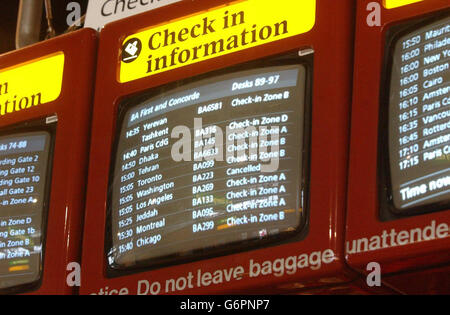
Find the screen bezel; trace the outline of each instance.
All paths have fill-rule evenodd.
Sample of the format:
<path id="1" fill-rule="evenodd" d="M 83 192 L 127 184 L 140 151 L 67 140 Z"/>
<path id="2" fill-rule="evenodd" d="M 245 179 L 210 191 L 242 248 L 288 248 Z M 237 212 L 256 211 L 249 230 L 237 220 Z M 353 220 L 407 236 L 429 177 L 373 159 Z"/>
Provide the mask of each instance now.
<path id="1" fill-rule="evenodd" d="M 390 92 L 393 62 L 396 43 L 400 38 L 421 28 L 442 19 L 450 16 L 450 8 L 436 12 L 430 13 L 420 17 L 415 17 L 406 21 L 402 21 L 388 29 L 385 36 L 385 51 L 380 86 L 379 134 L 378 141 L 378 184 L 379 206 L 379 218 L 383 221 L 390 221 L 408 217 L 426 214 L 445 210 L 450 208 L 450 197 L 448 201 L 431 203 L 427 205 L 422 205 L 402 210 L 394 206 L 390 166 L 389 145 L 389 112 Z"/>
<path id="2" fill-rule="evenodd" d="M 108 278 L 113 278 L 146 271 L 212 258 L 221 257 L 235 253 L 270 247 L 302 240 L 307 236 L 309 229 L 309 186 L 312 108 L 313 54 L 300 56 L 298 49 L 290 52 L 244 63 L 202 74 L 201 75 L 172 82 L 168 84 L 146 90 L 126 96 L 118 101 L 115 129 L 113 133 L 114 137 L 112 149 L 108 183 L 106 214 L 104 254 L 106 264 L 105 273 Z M 143 101 L 167 91 L 206 79 L 247 70 L 284 65 L 304 65 L 306 72 L 305 84 L 303 146 L 301 152 L 303 164 L 299 168 L 302 175 L 300 192 L 303 196 L 303 210 L 300 217 L 299 225 L 295 231 L 283 233 L 263 240 L 259 239 L 235 242 L 219 246 L 215 248 L 200 249 L 193 251 L 188 255 L 174 255 L 150 259 L 142 261 L 133 266 L 123 268 L 118 266 L 112 267 L 108 262 L 108 254 L 113 245 L 112 228 L 112 184 L 114 177 L 114 169 L 122 124 L 128 110 L 139 104 Z"/>
<path id="3" fill-rule="evenodd" d="M 57 121 L 47 122 L 47 118 L 53 117 L 51 115 L 44 118 L 28 121 L 5 127 L 0 129 L 1 136 L 12 136 L 16 134 L 32 132 L 47 132 L 50 137 L 47 167 L 44 190 L 44 195 L 42 211 L 42 217 L 41 236 L 42 240 L 41 245 L 41 261 L 38 280 L 28 283 L 11 287 L 0 289 L 0 295 L 7 294 L 7 295 L 12 294 L 24 293 L 38 290 L 42 284 L 43 279 L 47 233 L 49 210 L 49 206 L 51 191 L 52 176 L 56 137 Z"/>

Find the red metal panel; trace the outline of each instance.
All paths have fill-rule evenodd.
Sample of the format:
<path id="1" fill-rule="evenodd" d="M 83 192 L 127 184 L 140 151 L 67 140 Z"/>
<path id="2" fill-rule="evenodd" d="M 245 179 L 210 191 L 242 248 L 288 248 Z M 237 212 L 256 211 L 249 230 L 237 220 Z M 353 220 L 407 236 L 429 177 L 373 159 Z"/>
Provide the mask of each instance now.
<path id="1" fill-rule="evenodd" d="M 389 274 L 401 271 L 414 270 L 421 268 L 428 268 L 440 264 L 448 264 L 450 260 L 450 242 L 448 237 L 419 243 L 412 243 L 402 246 L 390 246 L 371 251 L 356 251 L 358 240 L 382 235 L 384 230 L 389 234 L 394 228 L 396 233 L 417 228 L 423 229 L 435 222 L 436 226 L 440 224 L 448 224 L 450 220 L 450 210 L 417 216 L 411 216 L 391 221 L 383 222 L 379 219 L 378 179 L 377 166 L 379 135 L 380 88 L 384 88 L 381 81 L 384 57 L 389 47 L 385 47 L 386 34 L 390 27 L 434 12 L 438 12 L 449 7 L 448 1 L 436 0 L 429 0 L 389 10 L 384 9 L 379 1 L 381 8 L 381 26 L 369 27 L 366 21 L 370 12 L 366 9 L 368 2 L 358 0 L 356 26 L 353 101 L 352 109 L 351 142 L 349 176 L 346 243 L 348 247 L 347 260 L 351 267 L 365 275 L 368 262 L 378 262 L 381 266 L 381 271 L 386 283 L 399 284 L 396 289 L 401 290 L 406 288 L 400 284 L 406 282 L 392 281 L 396 277 L 384 278 Z M 425 285 L 420 281 L 412 281 L 405 285 L 410 286 L 420 286 Z M 426 281 L 426 276 L 421 278 Z"/>
<path id="2" fill-rule="evenodd" d="M 107 25 L 101 33 L 95 98 L 86 212 L 82 266 L 83 273 L 81 294 L 91 294 L 106 290 L 115 294 L 121 289 L 127 293 L 136 294 L 139 279 L 162 283 L 163 291 L 165 281 L 187 275 L 189 271 L 195 273 L 199 270 L 206 272 L 243 266 L 246 272 L 242 280 L 225 282 L 221 285 L 199 287 L 172 293 L 195 294 L 269 292 L 286 292 L 296 288 L 343 282 L 352 277 L 345 264 L 343 241 L 348 150 L 352 41 L 353 1 L 317 0 L 317 17 L 315 27 L 308 33 L 195 64 L 123 84 L 116 82 L 121 44 L 125 37 L 140 30 L 226 3 L 222 0 L 206 1 L 185 1 Z M 118 103 L 125 96 L 170 82 L 272 55 L 308 47 L 314 49 L 313 98 L 310 191 L 310 209 L 309 232 L 306 238 L 302 241 L 179 265 L 113 278 L 106 278 L 105 230 L 108 181 L 117 114 Z M 330 249 L 335 253 L 334 261 L 317 269 L 300 269 L 295 274 L 278 277 L 273 275 L 250 278 L 248 274 L 248 264 L 251 259 L 258 262 L 319 251 Z"/>
<path id="3" fill-rule="evenodd" d="M 67 264 L 71 262 L 80 262 L 84 201 L 87 174 L 89 142 L 89 130 L 91 115 L 91 103 L 93 95 L 93 82 L 95 74 L 96 46 L 97 37 L 95 32 L 91 30 L 82 30 L 65 35 L 12 52 L 0 56 L 0 68 L 5 68 L 60 51 L 64 52 L 65 56 L 64 70 L 61 94 L 55 101 L 25 110 L 7 115 L 1 118 L 0 127 L 5 127 L 40 118 L 44 118 L 56 114 L 58 118 L 52 173 L 50 198 L 48 216 L 42 283 L 37 290 L 30 292 L 32 294 L 72 294 L 76 292 L 76 288 L 66 286 Z"/>

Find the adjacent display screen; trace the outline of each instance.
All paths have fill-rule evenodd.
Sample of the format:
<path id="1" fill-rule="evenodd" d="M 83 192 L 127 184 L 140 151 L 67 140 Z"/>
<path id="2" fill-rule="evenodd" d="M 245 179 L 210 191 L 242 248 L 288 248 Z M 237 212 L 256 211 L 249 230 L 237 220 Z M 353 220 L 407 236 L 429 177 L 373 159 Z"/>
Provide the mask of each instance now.
<path id="1" fill-rule="evenodd" d="M 119 128 L 117 150 L 110 190 L 110 211 L 112 235 L 112 246 L 107 257 L 111 268 L 121 269 L 140 264 L 152 264 L 165 259 L 189 256 L 213 248 L 222 248 L 229 244 L 255 242 L 294 232 L 300 228 L 304 202 L 302 176 L 306 72 L 305 66 L 297 64 L 259 68 L 211 77 L 151 96 L 145 96 L 126 105 L 128 109 Z"/>
<path id="2" fill-rule="evenodd" d="M 50 141 L 51 135 L 46 132 L 31 132 L 0 137 L 0 290 L 36 282 L 40 279 L 42 264 L 42 254 L 45 196 L 46 178 L 49 156 Z"/>
<path id="3" fill-rule="evenodd" d="M 390 91 L 389 118 L 389 140 L 391 177 L 394 207 L 401 211 L 442 202 L 450 201 L 450 20 L 448 16 L 437 21 L 417 29 L 400 38 L 396 43 L 394 50 Z"/>

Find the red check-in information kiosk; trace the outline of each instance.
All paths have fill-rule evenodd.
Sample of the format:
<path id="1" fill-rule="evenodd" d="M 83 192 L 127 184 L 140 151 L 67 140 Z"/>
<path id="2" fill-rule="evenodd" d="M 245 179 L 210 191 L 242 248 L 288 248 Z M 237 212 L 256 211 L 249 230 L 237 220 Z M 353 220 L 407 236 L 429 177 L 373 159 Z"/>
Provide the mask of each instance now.
<path id="1" fill-rule="evenodd" d="M 450 293 L 449 263 L 450 259 L 449 223 L 450 219 L 450 122 L 449 118 L 450 92 L 450 6 L 448 1 L 435 0 L 415 1 L 379 1 L 380 26 L 374 25 L 377 19 L 366 18 L 375 7 L 367 1 L 358 1 L 357 16 L 351 139 L 346 247 L 349 265 L 364 274 L 381 271 L 381 281 L 402 293 Z M 379 264 L 368 266 L 372 262 Z"/>
<path id="2" fill-rule="evenodd" d="M 344 213 L 347 170 L 351 76 L 353 1 L 316 0 L 286 0 L 273 2 L 265 0 L 222 1 L 184 1 L 108 25 L 101 32 L 95 97 L 82 264 L 82 294 L 174 294 L 284 292 L 351 281 L 354 274 L 347 274 L 344 256 Z"/>
<path id="3" fill-rule="evenodd" d="M 0 56 L 0 294 L 26 293 L 37 294 L 74 294 L 75 287 L 68 285 L 66 281 L 72 262 L 81 262 L 81 240 L 88 159 L 88 136 L 93 93 L 96 53 L 96 35 L 94 31 L 83 30 L 53 39 L 13 52 Z"/>

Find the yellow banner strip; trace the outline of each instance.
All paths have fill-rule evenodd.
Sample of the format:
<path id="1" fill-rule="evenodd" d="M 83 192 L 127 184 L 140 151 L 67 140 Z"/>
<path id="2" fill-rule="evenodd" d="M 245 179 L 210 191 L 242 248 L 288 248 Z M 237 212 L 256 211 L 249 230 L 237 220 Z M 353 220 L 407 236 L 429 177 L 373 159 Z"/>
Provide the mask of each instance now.
<path id="1" fill-rule="evenodd" d="M 383 4 L 386 9 L 391 9 L 403 6 L 409 5 L 415 3 L 425 1 L 423 0 L 383 0 Z"/>
<path id="2" fill-rule="evenodd" d="M 20 111 L 25 110 L 56 100 L 59 96 L 61 92 L 64 68 L 64 52 L 59 52 L 54 54 L 30 61 L 4 69 L 0 69 L 0 116 L 2 116 Z"/>
<path id="3" fill-rule="evenodd" d="M 129 36 L 123 42 L 119 78 L 119 82 L 124 83 L 213 58 L 305 33 L 311 30 L 315 24 L 316 0 L 245 0 L 233 2 L 227 5 L 151 28 Z"/>

